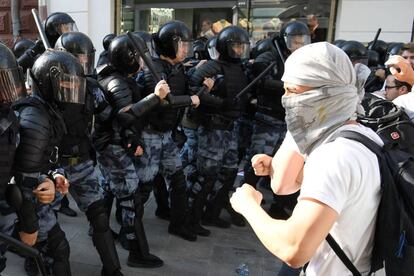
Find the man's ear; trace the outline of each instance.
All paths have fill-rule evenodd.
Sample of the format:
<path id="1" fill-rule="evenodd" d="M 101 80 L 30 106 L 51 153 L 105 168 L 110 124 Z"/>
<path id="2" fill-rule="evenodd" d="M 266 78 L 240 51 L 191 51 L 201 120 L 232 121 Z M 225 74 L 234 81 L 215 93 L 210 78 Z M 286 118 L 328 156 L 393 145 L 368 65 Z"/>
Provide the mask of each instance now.
<path id="1" fill-rule="evenodd" d="M 399 90 L 399 95 L 403 95 L 408 93 L 411 91 L 405 86 L 401 86 Z"/>

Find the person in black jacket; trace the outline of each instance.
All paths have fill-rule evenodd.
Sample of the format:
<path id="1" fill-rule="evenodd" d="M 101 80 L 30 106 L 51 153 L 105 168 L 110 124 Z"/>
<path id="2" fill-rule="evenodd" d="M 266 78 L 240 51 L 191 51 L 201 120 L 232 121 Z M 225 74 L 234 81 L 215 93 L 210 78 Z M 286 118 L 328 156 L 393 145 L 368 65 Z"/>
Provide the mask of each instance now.
<path id="1" fill-rule="evenodd" d="M 67 194 L 69 183 L 58 166 L 59 152 L 59 145 L 62 137 L 66 132 L 66 127 L 57 107 L 57 102 L 73 102 L 85 92 L 81 89 L 72 92 L 68 87 L 67 79 L 84 78 L 79 73 L 80 64 L 71 54 L 59 51 L 48 50 L 36 60 L 31 71 L 31 76 L 33 83 L 33 89 L 32 96 L 20 100 L 13 103 L 13 107 L 18 113 L 20 138 L 20 142 L 17 148 L 14 165 L 14 176 L 16 183 L 22 191 L 24 200 L 21 209 L 18 213 L 20 224 L 20 236 L 23 242 L 32 245 L 36 242 L 36 247 L 40 249 L 46 256 L 53 259 L 53 263 L 50 268 L 54 275 L 71 275 L 69 260 L 70 249 L 65 234 L 60 227 L 52 207 L 48 204 L 43 204 L 35 200 L 34 188 L 40 189 L 38 184 L 43 182 L 56 183 L 56 189 L 63 194 Z"/>
<path id="2" fill-rule="evenodd" d="M 59 162 L 64 167 L 67 177 L 71 183 L 70 192 L 81 211 L 85 212 L 88 219 L 92 227 L 92 239 L 95 246 L 102 261 L 103 266 L 102 275 L 123 275 L 120 271 L 120 264 L 114 243 L 114 239 L 109 224 L 109 220 L 106 208 L 103 194 L 99 186 L 98 176 L 95 172 L 95 155 L 90 138 L 92 129 L 93 117 L 95 112 L 99 117 L 109 106 L 104 97 L 103 90 L 100 86 L 97 80 L 93 77 L 94 69 L 95 51 L 92 42 L 88 36 L 79 32 L 71 32 L 61 35 L 55 45 L 55 50 L 64 50 L 74 55 L 82 66 L 80 69 L 85 75 L 85 79 L 72 79 L 70 80 L 74 86 L 79 86 L 86 90 L 84 97 L 80 99 L 80 103 L 62 103 L 58 105 L 62 111 L 67 131 L 60 144 L 61 153 L 59 157 Z"/>
<path id="3" fill-rule="evenodd" d="M 97 150 L 98 160 L 105 178 L 110 181 L 110 189 L 119 201 L 122 209 L 122 225 L 121 232 L 125 233 L 129 246 L 128 266 L 137 267 L 158 267 L 163 265 L 163 261 L 156 256 L 149 253 L 149 248 L 142 220 L 144 209 L 143 188 L 137 173 L 134 159 L 142 155 L 145 147 L 139 136 L 142 129 L 142 117 L 147 113 L 159 105 L 169 92 L 169 87 L 165 81 L 159 82 L 149 95 L 143 97 L 141 89 L 132 77 L 140 70 L 140 64 L 135 60 L 131 50 L 131 43 L 126 35 L 122 35 L 115 38 L 111 43 L 108 50 L 108 63 L 98 69 L 98 77 L 100 85 L 104 88 L 110 104 L 113 110 L 110 121 L 98 117 L 95 123 L 94 144 Z"/>
<path id="4" fill-rule="evenodd" d="M 144 154 L 138 159 L 138 174 L 140 179 L 147 188 L 148 196 L 153 186 L 153 181 L 158 173 L 162 175 L 169 187 L 170 195 L 170 223 L 168 229 L 169 233 L 183 238 L 190 241 L 194 241 L 198 238 L 188 226 L 188 212 L 186 186 L 181 160 L 179 156 L 179 150 L 172 137 L 172 131 L 178 126 L 180 114 L 184 108 L 190 106 L 197 107 L 200 102 L 197 95 L 191 95 L 188 86 L 188 81 L 184 69 L 183 62 L 186 57 L 192 56 L 192 47 L 190 29 L 181 21 L 171 21 L 162 26 L 158 32 L 153 35 L 155 50 L 159 57 L 153 59 L 155 69 L 160 76 L 165 79 L 171 90 L 171 96 L 156 109 L 148 115 L 141 137 L 145 144 Z M 154 89 L 155 81 L 149 71 L 145 71 L 144 77 L 144 93 L 147 94 Z"/>
<path id="5" fill-rule="evenodd" d="M 216 78 L 217 83 L 211 93 L 202 93 L 201 98 L 201 104 L 199 110 L 200 125 L 198 129 L 197 175 L 196 180 L 191 187 L 190 201 L 191 207 L 191 226 L 200 235 L 208 236 L 210 231 L 202 227 L 200 223 L 208 195 L 215 189 L 207 206 L 203 221 L 207 225 L 222 227 L 230 227 L 229 223 L 219 218 L 221 210 L 228 205 L 228 192 L 232 188 L 237 173 L 238 159 L 238 151 L 237 134 L 235 128 L 235 122 L 241 115 L 247 103 L 247 95 L 237 95 L 247 85 L 248 81 L 242 61 L 249 56 L 249 38 L 246 31 L 238 27 L 231 26 L 222 30 L 217 36 L 216 49 L 219 54 L 218 60 L 212 59 L 199 67 L 192 75 L 190 81 L 190 85 L 196 92 L 203 84 L 205 78 Z M 216 178 L 218 183 L 215 188 Z M 221 82 L 217 81 L 222 78 Z"/>

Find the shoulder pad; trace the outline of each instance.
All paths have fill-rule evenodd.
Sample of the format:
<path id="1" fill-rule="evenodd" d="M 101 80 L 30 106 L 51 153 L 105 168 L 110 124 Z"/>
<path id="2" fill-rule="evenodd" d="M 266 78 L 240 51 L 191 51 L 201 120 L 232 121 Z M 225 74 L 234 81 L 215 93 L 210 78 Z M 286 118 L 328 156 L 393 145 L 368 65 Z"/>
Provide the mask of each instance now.
<path id="1" fill-rule="evenodd" d="M 110 80 L 107 86 L 107 91 L 111 94 L 115 94 L 126 90 L 129 91 L 130 91 L 130 89 L 127 82 L 122 79 L 118 78 L 112 78 L 114 79 Z"/>

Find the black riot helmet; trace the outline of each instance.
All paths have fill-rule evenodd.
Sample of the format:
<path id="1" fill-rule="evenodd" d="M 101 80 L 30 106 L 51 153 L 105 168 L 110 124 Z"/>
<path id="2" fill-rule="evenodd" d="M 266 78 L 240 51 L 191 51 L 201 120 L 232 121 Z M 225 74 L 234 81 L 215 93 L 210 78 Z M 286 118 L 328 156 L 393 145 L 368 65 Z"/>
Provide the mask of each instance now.
<path id="1" fill-rule="evenodd" d="M 64 50 L 74 55 L 78 59 L 82 66 L 84 70 L 85 75 L 92 75 L 94 71 L 95 53 L 95 49 L 91 40 L 86 34 L 79 32 L 68 32 L 70 33 L 65 33 L 60 36 L 55 45 L 55 50 Z"/>
<path id="2" fill-rule="evenodd" d="M 22 38 L 24 39 L 21 39 L 15 43 L 12 50 L 16 58 L 17 59 L 24 54 L 26 50 L 32 48 L 35 44 L 35 42 L 29 39 Z"/>
<path id="3" fill-rule="evenodd" d="M 376 51 L 372 50 L 368 50 L 368 67 L 376 67 L 380 65 L 380 57 L 378 53 Z"/>
<path id="4" fill-rule="evenodd" d="M 50 43 L 51 47 L 55 47 L 54 46 L 58 38 L 64 33 L 76 31 L 78 31 L 78 29 L 74 20 L 66 13 L 60 12 L 56 12 L 48 16 L 45 22 L 45 29 L 46 35 Z"/>
<path id="5" fill-rule="evenodd" d="M 116 36 L 115 34 L 111 33 L 112 34 L 108 34 L 104 37 L 102 42 L 104 50 L 107 51 L 109 47 L 109 46 L 112 41 Z"/>
<path id="6" fill-rule="evenodd" d="M 393 55 L 398 55 L 400 53 L 402 46 L 403 48 L 404 43 L 398 42 L 391 42 L 393 43 L 389 43 L 388 46 L 386 56 L 386 60 L 384 61 L 387 61 L 390 56 Z"/>
<path id="7" fill-rule="evenodd" d="M 368 64 L 368 52 L 365 46 L 360 42 L 352 40 L 348 41 L 347 41 L 342 44 L 341 48 L 348 56 L 353 63 L 362 63 L 366 65 Z"/>
<path id="8" fill-rule="evenodd" d="M 112 66 L 116 68 L 118 72 L 125 74 L 133 74 L 137 72 L 140 68 L 140 63 L 138 63 L 134 57 L 134 54 L 132 50 L 133 46 L 127 35 L 123 34 L 118 36 L 114 38 L 109 47 L 108 52 L 108 59 Z M 133 34 L 136 41 L 141 43 L 141 46 L 145 47 L 144 51 L 147 51 L 145 42 L 143 42 L 141 38 Z"/>
<path id="9" fill-rule="evenodd" d="M 171 21 L 161 26 L 157 33 L 153 34 L 153 39 L 156 53 L 160 56 L 162 55 L 169 58 L 174 59 L 178 57 L 182 59 L 188 58 L 193 56 L 193 48 L 192 43 L 193 43 L 190 29 L 181 21 Z"/>
<path id="10" fill-rule="evenodd" d="M 212 36 L 214 37 L 209 38 L 207 42 L 206 43 L 205 48 L 206 46 L 206 51 L 207 59 L 210 59 L 217 60 L 219 56 L 219 54 L 216 48 L 217 38 L 217 36 Z"/>
<path id="11" fill-rule="evenodd" d="M 33 94 L 39 96 L 46 101 L 50 103 L 71 103 L 84 104 L 85 102 L 86 88 L 86 79 L 81 65 L 77 59 L 71 54 L 64 51 L 48 50 L 36 60 L 31 70 L 31 76 L 33 84 Z"/>
<path id="12" fill-rule="evenodd" d="M 237 26 L 229 26 L 220 31 L 217 37 L 216 48 L 220 55 L 220 59 L 237 62 L 243 59 L 249 58 L 250 50 L 250 43 L 248 33 L 243 29 Z"/>
<path id="13" fill-rule="evenodd" d="M 153 43 L 152 35 L 147 32 L 140 31 L 136 31 L 132 33 L 141 38 L 146 44 L 147 48 L 149 52 L 152 57 L 156 57 L 158 55 L 156 55 Z"/>
<path id="14" fill-rule="evenodd" d="M 286 48 L 291 52 L 292 52 L 301 47 L 311 43 L 311 39 L 310 32 L 308 27 L 305 23 L 298 21 L 294 21 L 287 23 L 281 30 L 280 35 L 283 39 L 285 43 Z"/>
<path id="15" fill-rule="evenodd" d="M 332 42 L 334 43 L 331 43 L 339 48 L 343 47 L 341 46 L 347 41 L 342 39 L 338 39 Z"/>
<path id="16" fill-rule="evenodd" d="M 276 52 L 276 50 L 275 46 L 273 42 L 273 38 L 265 38 L 257 43 L 255 49 L 254 57 L 251 58 L 255 58 L 261 54 L 265 52 L 271 51 L 272 52 Z"/>
<path id="17" fill-rule="evenodd" d="M 369 44 L 368 42 L 368 48 L 372 48 L 371 49 L 376 51 L 379 55 L 380 60 L 380 64 L 382 65 L 385 63 L 386 59 L 388 44 L 385 42 L 381 40 L 377 40 L 375 43 L 375 45 L 373 47 L 371 46 L 373 42 L 372 40 Z"/>
<path id="18" fill-rule="evenodd" d="M 24 78 L 22 70 L 19 66 L 13 53 L 8 47 L 1 43 L 0 44 L 0 104 L 7 104 L 12 102 L 18 99 L 18 98 L 26 96 L 26 91 L 24 83 Z"/>

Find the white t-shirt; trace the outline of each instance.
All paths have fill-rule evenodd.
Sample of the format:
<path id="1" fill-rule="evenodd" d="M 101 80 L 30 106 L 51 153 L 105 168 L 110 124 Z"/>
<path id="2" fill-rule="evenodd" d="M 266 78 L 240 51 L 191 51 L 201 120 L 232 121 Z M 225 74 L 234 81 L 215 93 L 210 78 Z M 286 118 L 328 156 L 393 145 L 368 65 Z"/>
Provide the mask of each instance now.
<path id="1" fill-rule="evenodd" d="M 377 211 L 380 199 L 380 173 L 377 159 L 375 154 L 358 142 L 338 137 L 335 141 L 321 145 L 308 156 L 304 168 L 304 177 L 299 198 L 313 198 L 329 206 L 339 214 L 338 218 L 330 232 L 333 237 L 360 272 L 365 275 L 369 272 L 371 255 L 373 244 L 373 237 Z M 319 275 L 324 276 L 343 276 L 352 275 L 328 244 L 324 240 L 310 261 L 306 271 L 307 276 Z M 360 125 L 345 125 L 337 130 L 353 130 L 365 135 L 380 145 L 383 144 L 378 135 L 370 129 Z"/>
<path id="2" fill-rule="evenodd" d="M 414 122 L 414 94 L 413 92 L 409 92 L 409 93 L 399 96 L 393 100 L 393 103 L 398 106 L 404 108 L 404 110 L 413 122 Z"/>

